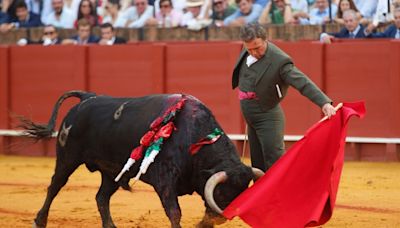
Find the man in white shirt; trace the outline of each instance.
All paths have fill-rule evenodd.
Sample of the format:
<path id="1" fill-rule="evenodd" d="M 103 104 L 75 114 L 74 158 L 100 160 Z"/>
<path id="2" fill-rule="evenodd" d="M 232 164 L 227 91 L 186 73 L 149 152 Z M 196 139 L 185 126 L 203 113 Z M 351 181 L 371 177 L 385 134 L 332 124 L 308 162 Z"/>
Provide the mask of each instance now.
<path id="1" fill-rule="evenodd" d="M 126 27 L 133 28 L 139 28 L 144 27 L 149 19 L 153 18 L 154 7 L 150 5 L 148 5 L 148 0 L 134 0 L 134 6 L 128 8 L 125 12 L 125 17 L 127 21 Z"/>
<path id="2" fill-rule="evenodd" d="M 65 9 L 63 9 L 63 0 L 52 0 L 52 2 L 53 12 L 52 12 L 47 16 L 43 22 L 45 23 L 43 24 L 51 24 L 59 28 L 73 28 L 75 18 L 73 15 L 73 13 Z"/>

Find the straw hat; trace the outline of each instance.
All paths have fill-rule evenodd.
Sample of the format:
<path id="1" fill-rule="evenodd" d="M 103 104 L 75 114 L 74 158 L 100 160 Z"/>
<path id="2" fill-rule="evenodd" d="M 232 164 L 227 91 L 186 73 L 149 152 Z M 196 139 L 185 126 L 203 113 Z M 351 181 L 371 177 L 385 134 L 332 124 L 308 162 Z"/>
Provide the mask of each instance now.
<path id="1" fill-rule="evenodd" d="M 186 0 L 186 7 L 195 7 L 202 6 L 204 4 L 204 0 Z"/>

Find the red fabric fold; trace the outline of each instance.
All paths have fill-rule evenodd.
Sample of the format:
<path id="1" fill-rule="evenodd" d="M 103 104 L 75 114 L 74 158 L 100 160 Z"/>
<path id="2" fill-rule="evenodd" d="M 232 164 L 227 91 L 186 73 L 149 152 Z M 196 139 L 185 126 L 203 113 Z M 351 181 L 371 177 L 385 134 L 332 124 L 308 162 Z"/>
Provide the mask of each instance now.
<path id="1" fill-rule="evenodd" d="M 366 112 L 364 102 L 344 103 L 342 108 L 338 110 L 337 114 L 330 119 L 316 124 L 309 129 L 301 140 L 296 143 L 274 164 L 263 177 L 252 186 L 237 197 L 222 213 L 229 219 L 238 216 L 252 227 L 285 228 L 291 228 L 322 225 L 330 219 L 334 208 L 341 173 L 343 165 L 346 131 L 349 118 L 354 115 L 362 118 Z"/>

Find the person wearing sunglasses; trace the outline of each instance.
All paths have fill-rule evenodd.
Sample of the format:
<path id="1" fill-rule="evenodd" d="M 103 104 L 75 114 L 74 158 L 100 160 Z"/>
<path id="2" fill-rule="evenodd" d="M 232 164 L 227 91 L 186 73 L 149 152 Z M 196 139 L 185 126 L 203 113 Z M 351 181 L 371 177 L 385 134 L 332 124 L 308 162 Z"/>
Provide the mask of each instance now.
<path id="1" fill-rule="evenodd" d="M 175 9 L 171 0 L 160 0 L 159 3 L 159 7 L 160 11 L 156 12 L 155 19 L 154 18 L 151 22 L 151 18 L 148 22 L 148 24 L 152 24 L 157 25 L 162 28 L 167 28 L 176 27 L 180 25 L 182 20 L 183 14 L 181 11 Z"/>

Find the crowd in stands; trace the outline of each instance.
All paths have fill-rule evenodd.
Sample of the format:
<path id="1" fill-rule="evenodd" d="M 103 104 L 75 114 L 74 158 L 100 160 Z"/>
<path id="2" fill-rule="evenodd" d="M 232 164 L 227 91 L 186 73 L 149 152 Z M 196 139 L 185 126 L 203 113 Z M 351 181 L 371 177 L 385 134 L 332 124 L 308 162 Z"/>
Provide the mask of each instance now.
<path id="1" fill-rule="evenodd" d="M 302 25 L 320 25 L 328 23 L 337 23 L 345 27 L 340 32 L 331 34 L 321 34 L 321 41 L 328 42 L 335 38 L 359 38 L 374 37 L 400 38 L 400 0 L 0 0 L 1 5 L 0 18 L 0 33 L 6 33 L 11 30 L 20 28 L 43 27 L 43 44 L 61 43 L 66 44 L 75 44 L 98 43 L 102 44 L 121 43 L 120 39 L 115 37 L 115 28 L 141 28 L 147 26 L 156 26 L 161 28 L 184 27 L 193 30 L 199 30 L 208 26 L 239 26 L 252 22 L 277 25 L 287 24 Z M 78 35 L 62 41 L 56 40 L 58 28 L 65 29 L 76 29 Z M 101 37 L 96 37 L 91 34 L 93 26 L 99 26 L 101 30 Z M 382 33 L 374 32 L 376 28 L 383 25 L 389 27 Z M 27 40 L 20 43 L 32 43 Z M 45 35 L 52 32 L 52 35 Z"/>

